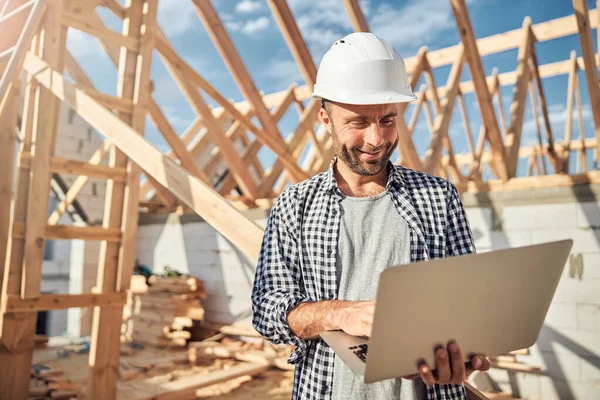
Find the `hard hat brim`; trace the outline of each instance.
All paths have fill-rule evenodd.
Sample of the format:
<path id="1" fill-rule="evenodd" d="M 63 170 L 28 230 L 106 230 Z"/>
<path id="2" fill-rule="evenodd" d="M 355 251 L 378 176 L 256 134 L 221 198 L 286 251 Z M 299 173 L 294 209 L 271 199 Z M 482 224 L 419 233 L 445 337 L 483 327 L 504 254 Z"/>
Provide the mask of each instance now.
<path id="1" fill-rule="evenodd" d="M 392 91 L 388 91 L 374 90 L 376 91 L 356 90 L 351 91 L 343 90 L 331 90 L 327 88 L 321 88 L 315 85 L 312 97 L 340 103 L 356 105 L 369 105 L 384 104 L 405 103 L 417 100 L 417 95 L 416 97 L 408 87 L 406 92 Z"/>

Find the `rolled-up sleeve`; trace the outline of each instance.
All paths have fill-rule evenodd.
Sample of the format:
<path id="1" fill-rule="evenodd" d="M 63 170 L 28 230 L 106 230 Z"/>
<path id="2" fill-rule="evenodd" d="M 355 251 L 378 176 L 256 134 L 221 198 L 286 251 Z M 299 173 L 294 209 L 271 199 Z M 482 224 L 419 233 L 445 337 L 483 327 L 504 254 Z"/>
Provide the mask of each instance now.
<path id="1" fill-rule="evenodd" d="M 264 338 L 276 344 L 284 343 L 296 346 L 288 362 L 294 365 L 302 360 L 306 352 L 307 342 L 294 335 L 287 322 L 287 314 L 300 303 L 307 300 L 302 290 L 302 278 L 299 259 L 299 250 L 296 236 L 292 226 L 293 220 L 289 216 L 282 213 L 282 199 L 280 198 L 271 210 L 267 223 L 257 266 L 255 279 L 252 294 L 253 316 L 253 326 Z"/>

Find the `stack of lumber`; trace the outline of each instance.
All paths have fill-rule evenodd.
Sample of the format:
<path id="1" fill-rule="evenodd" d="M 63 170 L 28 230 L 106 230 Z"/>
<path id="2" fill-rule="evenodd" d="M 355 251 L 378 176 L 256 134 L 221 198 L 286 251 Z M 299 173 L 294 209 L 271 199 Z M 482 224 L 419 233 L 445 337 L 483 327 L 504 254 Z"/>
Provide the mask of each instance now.
<path id="1" fill-rule="evenodd" d="M 28 397 L 30 400 L 37 399 L 74 399 L 83 398 L 83 392 L 81 386 L 77 383 L 70 381 L 61 368 L 52 369 L 41 366 L 34 366 L 32 370 L 30 388 Z"/>
<path id="2" fill-rule="evenodd" d="M 204 310 L 201 301 L 206 295 L 203 281 L 191 276 L 180 276 L 174 277 L 152 276 L 147 286 L 142 276 L 133 276 L 130 293 L 124 312 L 124 318 L 123 341 L 134 341 L 150 345 L 184 347 L 192 337 L 192 332 L 204 319 Z"/>

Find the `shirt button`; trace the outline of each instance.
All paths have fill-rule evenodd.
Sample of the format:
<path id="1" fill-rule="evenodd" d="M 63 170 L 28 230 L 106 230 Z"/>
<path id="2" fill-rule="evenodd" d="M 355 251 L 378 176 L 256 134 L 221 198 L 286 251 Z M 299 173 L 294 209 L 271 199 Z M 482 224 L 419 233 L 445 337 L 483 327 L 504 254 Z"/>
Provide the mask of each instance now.
<path id="1" fill-rule="evenodd" d="M 327 386 L 323 386 L 321 390 L 322 395 L 323 394 L 327 394 L 329 390 L 329 387 Z"/>
<path id="2" fill-rule="evenodd" d="M 332 291 L 330 291 L 329 294 L 329 298 L 332 300 L 336 299 L 335 298 L 334 292 Z"/>
<path id="3" fill-rule="evenodd" d="M 335 209 L 332 210 L 332 214 L 333 216 L 337 215 L 337 210 Z"/>

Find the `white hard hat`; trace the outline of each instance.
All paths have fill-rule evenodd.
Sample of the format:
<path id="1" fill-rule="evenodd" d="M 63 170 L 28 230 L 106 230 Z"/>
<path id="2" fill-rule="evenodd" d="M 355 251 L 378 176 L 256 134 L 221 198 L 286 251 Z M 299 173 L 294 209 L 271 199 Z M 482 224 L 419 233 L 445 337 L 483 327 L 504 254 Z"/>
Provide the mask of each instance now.
<path id="1" fill-rule="evenodd" d="M 312 97 L 343 103 L 364 105 L 375 104 L 384 104 L 410 102 L 416 99 L 408 82 L 404 60 L 397 52 L 382 39 L 369 32 L 356 32 L 336 41 L 326 53 L 320 63 Z"/>

